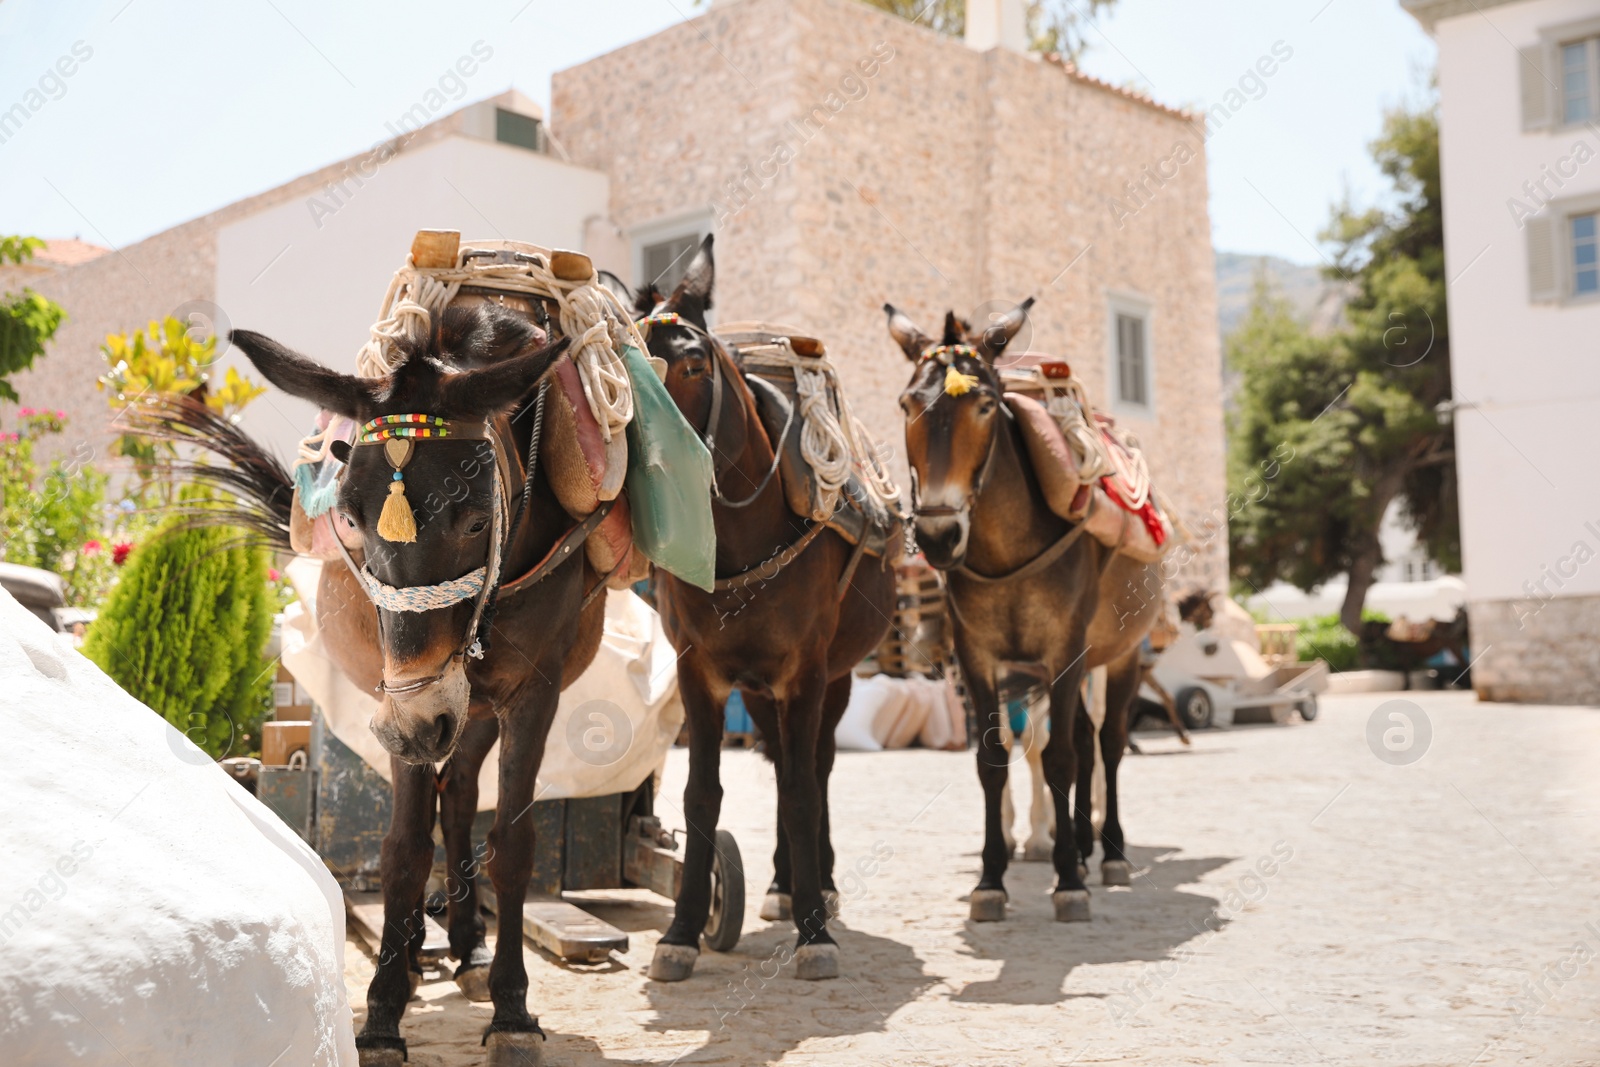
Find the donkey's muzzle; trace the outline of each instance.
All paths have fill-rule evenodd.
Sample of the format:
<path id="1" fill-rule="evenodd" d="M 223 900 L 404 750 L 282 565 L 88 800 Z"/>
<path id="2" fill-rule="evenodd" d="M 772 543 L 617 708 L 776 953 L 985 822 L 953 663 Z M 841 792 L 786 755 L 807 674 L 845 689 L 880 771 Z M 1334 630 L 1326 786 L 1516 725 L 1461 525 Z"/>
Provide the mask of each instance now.
<path id="1" fill-rule="evenodd" d="M 969 524 L 967 513 L 963 509 L 951 515 L 919 513 L 915 523 L 917 545 L 929 564 L 937 569 L 946 570 L 959 565 L 966 556 Z"/>
<path id="2" fill-rule="evenodd" d="M 461 661 L 453 658 L 442 674 L 421 686 L 394 684 L 385 692 L 371 722 L 373 733 L 388 752 L 410 763 L 440 762 L 451 754 L 467 721 L 470 690 Z"/>

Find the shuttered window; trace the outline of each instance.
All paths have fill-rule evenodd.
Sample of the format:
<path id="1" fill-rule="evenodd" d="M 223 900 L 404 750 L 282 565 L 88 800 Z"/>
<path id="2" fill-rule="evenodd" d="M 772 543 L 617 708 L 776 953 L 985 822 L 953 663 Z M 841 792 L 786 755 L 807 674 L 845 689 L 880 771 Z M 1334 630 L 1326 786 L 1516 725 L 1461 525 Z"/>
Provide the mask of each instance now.
<path id="1" fill-rule="evenodd" d="M 642 249 L 643 282 L 654 284 L 662 293 L 670 293 L 680 281 L 703 238 L 699 233 L 692 233 L 645 245 Z"/>
<path id="2" fill-rule="evenodd" d="M 1595 92 L 1594 80 L 1596 40 L 1565 43 L 1560 47 L 1561 67 L 1562 119 L 1564 123 L 1576 123 L 1588 121 L 1595 112 L 1594 100 Z"/>
<path id="3" fill-rule="evenodd" d="M 1143 407 L 1149 405 L 1148 372 L 1148 356 L 1146 340 L 1146 323 L 1142 316 L 1119 312 L 1115 314 L 1116 330 L 1117 382 L 1118 401 L 1124 404 Z"/>
<path id="4" fill-rule="evenodd" d="M 1572 295 L 1579 296 L 1600 293 L 1600 262 L 1597 258 L 1597 214 L 1585 214 L 1572 217 L 1569 221 L 1571 259 Z"/>

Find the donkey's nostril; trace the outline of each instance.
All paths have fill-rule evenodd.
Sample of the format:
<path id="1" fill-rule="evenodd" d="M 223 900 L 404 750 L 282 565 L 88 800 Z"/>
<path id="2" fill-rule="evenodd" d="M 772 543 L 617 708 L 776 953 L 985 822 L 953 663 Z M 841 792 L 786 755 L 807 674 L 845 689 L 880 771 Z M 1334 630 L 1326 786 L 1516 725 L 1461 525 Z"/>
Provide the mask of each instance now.
<path id="1" fill-rule="evenodd" d="M 449 713 L 442 713 L 436 720 L 437 733 L 435 740 L 435 748 L 442 751 L 449 742 L 453 731 L 453 716 Z"/>

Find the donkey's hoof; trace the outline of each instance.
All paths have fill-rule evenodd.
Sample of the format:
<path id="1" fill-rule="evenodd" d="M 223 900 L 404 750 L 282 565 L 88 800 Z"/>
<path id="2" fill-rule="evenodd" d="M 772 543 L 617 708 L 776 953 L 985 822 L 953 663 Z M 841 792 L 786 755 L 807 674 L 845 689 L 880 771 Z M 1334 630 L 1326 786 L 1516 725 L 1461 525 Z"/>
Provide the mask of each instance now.
<path id="1" fill-rule="evenodd" d="M 795 953 L 797 978 L 810 981 L 836 978 L 839 974 L 838 945 L 829 943 L 821 943 L 800 946 Z"/>
<path id="2" fill-rule="evenodd" d="M 423 976 L 419 971 L 408 971 L 408 983 L 409 987 L 408 1000 L 415 999 L 423 979 Z"/>
<path id="3" fill-rule="evenodd" d="M 1090 922 L 1090 895 L 1088 890 L 1064 890 L 1055 892 L 1052 897 L 1056 922 Z"/>
<path id="4" fill-rule="evenodd" d="M 1080 881 L 1087 881 L 1089 877 L 1089 868 L 1086 862 L 1080 861 L 1077 865 L 1077 871 Z"/>
<path id="5" fill-rule="evenodd" d="M 387 1048 L 383 1049 L 358 1049 L 358 1056 L 359 1067 L 404 1067 L 406 1060 L 406 1053 L 400 1049 Z"/>
<path id="6" fill-rule="evenodd" d="M 1121 887 L 1131 886 L 1131 864 L 1124 860 L 1108 860 L 1102 860 L 1102 882 L 1104 886 Z"/>
<path id="7" fill-rule="evenodd" d="M 1031 841 L 1024 845 L 1022 858 L 1026 862 L 1050 862 L 1053 858 L 1054 847 L 1052 842 L 1048 840 L 1037 842 Z"/>
<path id="8" fill-rule="evenodd" d="M 1004 920 L 1008 894 L 1003 890 L 977 889 L 972 892 L 970 899 L 970 920 L 977 922 L 995 922 Z"/>
<path id="9" fill-rule="evenodd" d="M 836 919 L 841 915 L 841 897 L 836 889 L 824 889 L 821 893 L 829 921 Z"/>
<path id="10" fill-rule="evenodd" d="M 692 976 L 699 951 L 697 947 L 658 943 L 647 975 L 652 981 L 673 982 L 685 980 Z"/>
<path id="11" fill-rule="evenodd" d="M 759 914 L 761 919 L 774 922 L 792 920 L 792 899 L 790 894 L 785 893 L 769 892 L 764 898 Z"/>
<path id="12" fill-rule="evenodd" d="M 544 1061 L 543 1052 L 544 1038 L 542 1034 L 534 1032 L 511 1032 L 502 1031 L 489 1034 L 486 1040 L 488 1054 L 486 1062 L 489 1067 L 542 1067 Z"/>
<path id="13" fill-rule="evenodd" d="M 489 966 L 480 965 L 469 968 L 456 970 L 454 981 L 462 995 L 468 1000 L 475 1003 L 487 1002 L 492 999 L 489 984 Z"/>

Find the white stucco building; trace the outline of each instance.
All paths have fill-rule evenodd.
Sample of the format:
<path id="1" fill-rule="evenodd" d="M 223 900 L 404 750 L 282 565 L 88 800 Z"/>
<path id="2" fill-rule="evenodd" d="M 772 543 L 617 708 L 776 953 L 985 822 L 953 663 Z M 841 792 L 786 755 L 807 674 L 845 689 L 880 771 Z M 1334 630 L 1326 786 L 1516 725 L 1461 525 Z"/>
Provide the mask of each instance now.
<path id="1" fill-rule="evenodd" d="M 94 384 L 105 369 L 99 349 L 106 335 L 142 329 L 150 319 L 173 313 L 205 327 L 214 314 L 218 327 L 252 328 L 337 369 L 351 373 L 393 272 L 402 264 L 418 227 L 458 229 L 470 237 L 506 237 L 588 252 L 602 265 L 627 258 L 628 246 L 606 219 L 610 182 L 603 172 L 565 162 L 552 150 L 542 108 L 513 90 L 440 117 L 426 125 L 391 127 L 366 151 L 113 252 L 74 242 L 55 242 L 32 264 L 0 270 L 0 290 L 28 285 L 64 305 L 70 317 L 35 368 L 12 379 L 27 404 L 68 412 L 68 434 L 50 445 L 68 453 L 85 443 L 103 458 L 111 438 L 106 401 Z M 272 389 L 246 409 L 243 426 L 287 460 L 316 417 L 311 404 Z M 222 359 L 259 378 L 236 351 Z"/>
<path id="2" fill-rule="evenodd" d="M 1469 587 L 1476 688 L 1488 699 L 1600 703 L 1600 476 L 1593 459 L 1600 416 L 1600 6 L 1600 0 L 1400 0 L 1438 41 L 1443 199 L 1465 577 Z"/>

